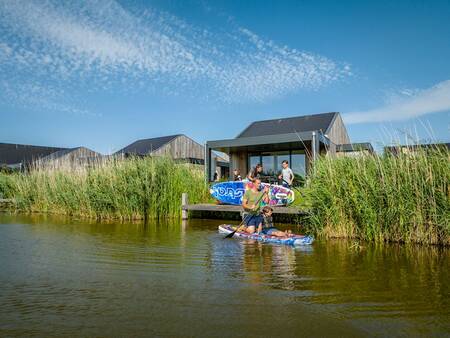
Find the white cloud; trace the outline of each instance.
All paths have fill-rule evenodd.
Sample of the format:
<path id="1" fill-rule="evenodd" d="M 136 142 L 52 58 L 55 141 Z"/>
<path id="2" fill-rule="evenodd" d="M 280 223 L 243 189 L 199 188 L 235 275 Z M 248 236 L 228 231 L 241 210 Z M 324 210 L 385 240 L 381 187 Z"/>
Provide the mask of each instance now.
<path id="1" fill-rule="evenodd" d="M 263 39 L 245 28 L 226 27 L 225 31 L 211 30 L 192 26 L 172 15 L 151 9 L 138 12 L 132 8 L 125 8 L 113 0 L 61 2 L 56 0 L 0 1 L 0 80 L 29 84 L 38 84 L 43 88 L 50 82 L 56 87 L 65 87 L 68 93 L 78 93 L 81 89 L 93 92 L 107 90 L 125 92 L 134 90 L 167 88 L 169 95 L 182 93 L 196 96 L 199 92 L 206 96 L 229 102 L 250 101 L 263 101 L 302 89 L 317 89 L 350 74 L 350 66 L 342 65 L 322 56 L 300 51 Z"/>
<path id="2" fill-rule="evenodd" d="M 403 98 L 396 97 L 395 101 L 390 98 L 390 102 L 384 106 L 374 109 L 366 111 L 361 111 L 344 114 L 344 119 L 348 124 L 395 121 L 405 120 L 411 118 L 416 118 L 427 114 L 441 112 L 450 111 L 450 79 L 439 83 L 433 87 L 423 90 L 408 90 L 402 91 Z"/>
<path id="3" fill-rule="evenodd" d="M 4 102 L 8 103 L 12 106 L 23 108 L 32 111 L 42 110 L 41 109 L 73 115 L 82 115 L 94 117 L 99 117 L 102 115 L 93 113 L 86 109 L 80 108 L 83 105 L 75 99 L 70 100 L 70 96 L 66 96 L 63 90 L 52 87 L 48 85 L 44 86 L 38 83 L 29 82 L 21 83 L 13 82 L 2 80 L 0 83 L 0 88 L 1 96 Z"/>

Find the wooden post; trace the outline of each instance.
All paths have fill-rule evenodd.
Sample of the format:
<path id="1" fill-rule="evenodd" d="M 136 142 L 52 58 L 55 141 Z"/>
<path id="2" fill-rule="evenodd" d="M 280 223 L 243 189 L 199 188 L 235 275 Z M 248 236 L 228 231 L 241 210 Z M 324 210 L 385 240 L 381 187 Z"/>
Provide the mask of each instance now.
<path id="1" fill-rule="evenodd" d="M 316 133 L 314 130 L 312 133 L 312 138 L 311 142 L 312 148 L 312 157 L 313 163 L 316 159 L 317 155 L 317 138 Z"/>
<path id="2" fill-rule="evenodd" d="M 188 194 L 186 193 L 182 193 L 182 220 L 184 220 L 188 219 L 188 210 L 185 209 L 185 208 L 188 204 Z"/>

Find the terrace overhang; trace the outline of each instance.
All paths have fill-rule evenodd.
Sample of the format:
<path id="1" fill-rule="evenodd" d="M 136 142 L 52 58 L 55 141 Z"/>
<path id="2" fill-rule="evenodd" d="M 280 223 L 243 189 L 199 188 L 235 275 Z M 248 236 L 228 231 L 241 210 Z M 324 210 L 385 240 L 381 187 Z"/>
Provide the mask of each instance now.
<path id="1" fill-rule="evenodd" d="M 305 131 L 299 132 L 281 134 L 244 137 L 240 137 L 229 139 L 207 141 L 205 147 L 205 154 L 206 164 L 205 168 L 207 177 L 211 178 L 213 174 L 213 169 L 211 166 L 211 151 L 214 150 L 230 154 L 239 152 L 268 151 L 281 151 L 289 149 L 306 149 L 312 160 L 315 159 L 321 146 L 330 146 L 329 138 L 320 131 Z"/>
<path id="2" fill-rule="evenodd" d="M 329 143 L 328 139 L 320 133 L 312 131 L 310 132 L 288 133 L 284 134 L 269 135 L 248 137 L 243 137 L 231 139 L 208 141 L 206 144 L 207 148 L 216 150 L 228 153 L 237 150 L 242 150 L 242 148 L 253 149 L 263 147 L 266 149 L 280 148 L 280 145 L 291 146 L 296 145 L 297 147 L 302 145 L 305 147 L 310 145 L 312 141 L 319 141 L 325 144 Z"/>

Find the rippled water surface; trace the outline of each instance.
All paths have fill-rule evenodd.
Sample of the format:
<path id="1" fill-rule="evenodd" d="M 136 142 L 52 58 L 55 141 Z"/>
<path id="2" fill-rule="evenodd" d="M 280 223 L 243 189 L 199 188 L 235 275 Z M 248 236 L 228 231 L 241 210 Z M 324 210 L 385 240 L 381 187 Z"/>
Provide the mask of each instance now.
<path id="1" fill-rule="evenodd" d="M 140 224 L 103 224 L 59 218 L 0 215 L 0 336 L 189 336 L 193 337 L 206 336 L 322 336 L 450 336 L 450 298 L 450 250 L 433 247 L 383 246 L 365 245 L 361 248 L 344 241 L 317 242 L 310 248 L 297 249 L 232 239 L 226 240 L 216 231 L 219 221 L 191 220 L 183 225 L 179 222 Z"/>

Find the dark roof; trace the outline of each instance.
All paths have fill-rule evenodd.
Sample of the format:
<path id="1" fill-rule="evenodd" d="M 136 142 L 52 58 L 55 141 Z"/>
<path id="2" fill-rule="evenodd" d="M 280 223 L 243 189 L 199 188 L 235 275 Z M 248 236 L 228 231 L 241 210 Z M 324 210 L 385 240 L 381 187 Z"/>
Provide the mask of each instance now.
<path id="1" fill-rule="evenodd" d="M 9 165 L 21 163 L 25 162 L 26 163 L 32 162 L 34 160 L 41 158 L 57 151 L 63 150 L 67 148 L 65 148 L 38 146 L 18 144 L 0 143 L 0 164 L 4 164 Z"/>
<path id="2" fill-rule="evenodd" d="M 258 121 L 252 123 L 237 136 L 237 138 L 258 136 L 282 134 L 321 130 L 325 133 L 330 125 L 331 125 L 335 118 L 340 113 L 332 112 L 319 114 L 302 116 Z"/>
<path id="3" fill-rule="evenodd" d="M 73 148 L 70 148 L 59 150 L 48 155 L 42 158 L 42 160 L 46 161 L 47 160 L 55 160 L 60 159 L 68 155 L 73 153 L 74 157 L 78 158 L 95 157 L 101 156 L 101 154 L 94 151 L 88 148 L 84 147 L 77 147 Z"/>
<path id="4" fill-rule="evenodd" d="M 371 143 L 366 142 L 364 143 L 359 143 L 341 144 L 336 146 L 336 151 L 341 152 L 348 152 L 365 151 L 374 152 L 374 150 L 371 144 Z"/>
<path id="5" fill-rule="evenodd" d="M 136 141 L 122 149 L 116 152 L 116 154 L 121 153 L 130 154 L 143 155 L 147 155 L 160 148 L 174 139 L 182 135 L 183 134 L 173 135 L 153 138 L 147 139 L 143 139 Z"/>

